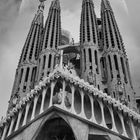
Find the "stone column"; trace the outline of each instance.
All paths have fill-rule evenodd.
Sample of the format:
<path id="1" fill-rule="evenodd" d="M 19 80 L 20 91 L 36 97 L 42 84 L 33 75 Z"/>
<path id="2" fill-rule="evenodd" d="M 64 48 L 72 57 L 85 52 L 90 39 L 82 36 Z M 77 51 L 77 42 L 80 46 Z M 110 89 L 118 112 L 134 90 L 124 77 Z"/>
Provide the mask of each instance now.
<path id="1" fill-rule="evenodd" d="M 63 50 L 61 50 L 61 54 L 59 55 L 61 55 L 60 60 L 60 68 L 63 68 Z"/>
<path id="2" fill-rule="evenodd" d="M 91 104 L 92 116 L 92 122 L 96 123 L 97 125 L 97 122 L 95 118 L 94 111 L 94 100 L 92 96 L 90 99 L 91 100 Z"/>
<path id="3" fill-rule="evenodd" d="M 4 140 L 5 139 L 8 128 L 8 123 L 6 123 L 4 129 L 1 140 Z"/>
<path id="4" fill-rule="evenodd" d="M 43 92 L 42 93 L 42 99 L 40 111 L 40 114 L 44 112 L 44 106 L 45 98 L 47 90 L 47 89 L 44 88 Z"/>
<path id="5" fill-rule="evenodd" d="M 71 90 L 72 88 L 72 101 L 71 110 L 74 114 L 75 113 L 74 104 L 74 96 L 75 88 L 72 84 Z"/>
<path id="6" fill-rule="evenodd" d="M 102 123 L 100 123 L 104 126 L 103 127 L 107 128 L 105 120 L 104 111 L 104 106 L 102 102 L 103 101 L 99 101 L 100 107 L 101 107 L 102 119 Z"/>
<path id="7" fill-rule="evenodd" d="M 18 130 L 20 121 L 22 116 L 23 110 L 20 110 L 18 115 L 18 119 L 16 124 L 15 131 Z"/>
<path id="8" fill-rule="evenodd" d="M 125 127 L 123 118 L 122 114 L 118 113 L 119 116 L 121 121 L 123 130 L 123 134 L 121 134 L 127 137 L 129 136 L 127 135 Z"/>
<path id="9" fill-rule="evenodd" d="M 62 94 L 63 92 L 62 99 L 62 108 L 66 107 L 65 106 L 65 100 L 66 92 L 65 91 L 66 83 L 63 79 L 63 85 Z"/>
<path id="10" fill-rule="evenodd" d="M 24 118 L 22 126 L 26 125 L 28 113 L 29 112 L 30 102 L 28 102 L 26 106 L 26 109 Z"/>
<path id="11" fill-rule="evenodd" d="M 53 81 L 51 84 L 51 91 L 50 102 L 49 106 L 50 108 L 53 104 L 52 99 L 53 99 L 53 95 L 55 84 Z"/>
<path id="12" fill-rule="evenodd" d="M 133 140 L 137 140 L 136 132 L 135 129 L 134 124 L 132 120 L 133 119 L 130 119 L 130 123 L 132 128 L 132 132 L 134 137 Z"/>
<path id="13" fill-rule="evenodd" d="M 40 96 L 36 95 L 34 99 L 34 103 L 33 110 L 31 117 L 31 119 L 32 121 L 35 117 L 35 113 L 37 104 L 38 98 Z"/>
<path id="14" fill-rule="evenodd" d="M 11 122 L 8 134 L 8 137 L 11 133 L 15 122 L 15 118 L 13 117 Z"/>
<path id="15" fill-rule="evenodd" d="M 112 123 L 112 130 L 117 133 L 118 133 L 118 129 L 117 131 L 116 126 L 114 116 L 112 107 L 110 105 L 109 110 L 111 115 Z"/>
<path id="16" fill-rule="evenodd" d="M 81 113 L 82 117 L 86 118 L 85 117 L 84 108 L 84 95 L 83 90 L 80 90 L 81 98 L 81 102 L 82 100 L 81 105 L 82 105 L 81 109 Z"/>

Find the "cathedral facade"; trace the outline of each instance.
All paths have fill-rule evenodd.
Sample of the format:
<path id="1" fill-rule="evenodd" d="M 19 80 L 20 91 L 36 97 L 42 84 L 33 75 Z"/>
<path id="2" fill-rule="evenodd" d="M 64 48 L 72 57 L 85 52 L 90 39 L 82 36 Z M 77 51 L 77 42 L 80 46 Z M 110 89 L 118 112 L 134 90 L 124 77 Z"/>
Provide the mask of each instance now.
<path id="1" fill-rule="evenodd" d="M 3 119 L 0 123 L 0 140 L 70 140 L 122 140 L 136 140 L 140 139 L 140 115 L 136 113 L 136 107 L 135 94 L 132 83 L 128 60 L 122 38 L 111 6 L 108 0 L 101 0 L 101 17 L 97 19 L 94 9 L 94 4 L 92 0 L 83 0 L 82 4 L 80 30 L 80 39 L 79 43 L 74 43 L 74 40 L 70 38 L 70 34 L 66 31 L 62 30 L 61 25 L 61 8 L 59 0 L 52 0 L 47 19 L 44 26 L 44 0 L 40 0 L 40 4 L 33 20 L 23 48 L 16 72 L 15 79 L 6 118 Z"/>

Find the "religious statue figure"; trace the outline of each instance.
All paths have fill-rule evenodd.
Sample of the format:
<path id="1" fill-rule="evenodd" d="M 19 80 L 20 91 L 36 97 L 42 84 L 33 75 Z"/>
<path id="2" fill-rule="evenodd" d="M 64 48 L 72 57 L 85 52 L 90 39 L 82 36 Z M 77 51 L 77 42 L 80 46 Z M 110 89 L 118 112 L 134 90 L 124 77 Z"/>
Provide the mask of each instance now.
<path id="1" fill-rule="evenodd" d="M 91 71 L 90 71 L 87 76 L 87 81 L 92 85 L 94 85 L 95 84 L 93 72 Z"/>
<path id="2" fill-rule="evenodd" d="M 61 104 L 62 103 L 62 99 L 63 93 L 61 92 L 63 92 L 61 88 L 59 92 L 58 92 L 54 95 L 52 101 L 53 99 L 53 104 Z"/>
<path id="3" fill-rule="evenodd" d="M 122 83 L 119 77 L 118 80 L 118 84 L 117 82 L 118 90 L 119 95 L 123 95 L 124 88 Z"/>

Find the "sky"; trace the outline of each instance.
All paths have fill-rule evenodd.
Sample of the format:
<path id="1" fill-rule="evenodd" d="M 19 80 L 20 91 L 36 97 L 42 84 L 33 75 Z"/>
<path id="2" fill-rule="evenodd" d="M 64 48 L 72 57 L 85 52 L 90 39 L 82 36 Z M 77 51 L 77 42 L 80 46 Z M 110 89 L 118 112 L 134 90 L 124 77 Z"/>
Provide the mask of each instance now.
<path id="1" fill-rule="evenodd" d="M 26 37 L 30 27 L 31 22 L 37 9 L 38 4 L 38 0 L 0 0 L 0 117 L 5 116 L 8 105 L 8 101 L 10 98 L 11 93 L 15 75 L 15 73 L 17 66 Z M 140 63 L 140 15 L 139 17 L 140 9 L 140 0 L 110 0 L 119 28 L 123 38 L 126 50 L 128 56 L 133 83 L 136 92 L 139 96 L 140 94 Z M 75 42 L 79 42 L 80 17 L 82 0 L 60 0 L 61 4 L 61 8 L 62 28 L 68 30 L 71 34 L 75 41 Z M 94 1 L 97 17 L 100 17 L 100 0 L 92 0 Z M 45 7 L 44 14 L 46 19 L 51 0 L 47 0 L 45 3 Z"/>

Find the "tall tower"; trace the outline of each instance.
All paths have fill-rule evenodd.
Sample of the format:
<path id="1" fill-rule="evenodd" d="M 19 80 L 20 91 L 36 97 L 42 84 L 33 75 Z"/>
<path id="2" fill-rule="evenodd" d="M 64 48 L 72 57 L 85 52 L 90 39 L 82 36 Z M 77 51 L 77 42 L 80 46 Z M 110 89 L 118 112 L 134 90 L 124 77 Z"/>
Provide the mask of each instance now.
<path id="1" fill-rule="evenodd" d="M 133 103 L 134 97 L 134 93 L 131 79 L 130 74 L 128 60 L 124 47 L 124 45 L 117 25 L 113 11 L 108 0 L 102 0 L 101 7 L 101 12 L 102 26 L 102 30 L 103 46 L 104 50 L 103 54 L 102 61 L 101 61 L 106 68 L 107 70 L 104 71 L 107 76 L 107 92 L 116 98 L 121 100 L 124 104 L 129 104 L 132 108 L 134 101 Z"/>
<path id="2" fill-rule="evenodd" d="M 12 106 L 15 106 L 16 102 L 17 99 L 22 97 L 26 95 L 26 93 L 30 92 L 30 90 L 34 88 L 35 80 L 37 69 L 37 61 L 39 53 L 40 44 L 42 36 L 43 29 L 43 25 L 44 15 L 43 17 L 44 4 L 45 3 L 41 2 L 38 8 L 37 14 L 35 16 L 32 22 L 27 38 L 23 48 L 19 63 L 16 72 L 14 84 L 10 101 L 9 106 L 9 108 L 12 108 Z"/>
<path id="3" fill-rule="evenodd" d="M 43 44 L 41 50 L 41 52 L 39 58 L 38 78 L 38 82 L 43 76 L 47 76 L 53 69 L 55 65 L 55 56 L 57 53 L 57 48 L 60 44 L 61 38 L 60 40 L 61 34 L 61 21 L 60 14 L 61 10 L 60 8 L 60 4 L 59 0 L 53 0 L 50 7 L 48 17 L 46 21 L 44 35 Z"/>
<path id="4" fill-rule="evenodd" d="M 83 0 L 81 16 L 80 34 L 80 38 L 81 54 L 81 66 L 82 74 L 81 76 L 84 80 L 97 87 L 100 88 L 100 84 L 101 78 L 100 74 L 99 57 L 99 40 L 98 35 L 97 20 L 94 9 L 94 5 L 92 0 Z"/>

